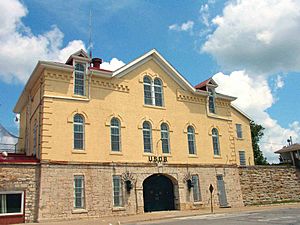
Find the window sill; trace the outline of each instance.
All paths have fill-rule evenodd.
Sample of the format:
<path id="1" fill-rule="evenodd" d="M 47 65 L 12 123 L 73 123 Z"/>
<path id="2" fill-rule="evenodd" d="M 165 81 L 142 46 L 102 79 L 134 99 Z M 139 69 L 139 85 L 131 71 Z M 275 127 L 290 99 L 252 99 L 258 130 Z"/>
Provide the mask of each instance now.
<path id="1" fill-rule="evenodd" d="M 145 104 L 142 106 L 149 108 L 153 108 L 158 109 L 165 110 L 167 109 L 163 106 L 147 105 Z"/>
<path id="2" fill-rule="evenodd" d="M 84 99 L 88 100 L 88 97 L 84 95 L 79 95 L 73 94 L 72 97 L 75 98 Z"/>
<path id="3" fill-rule="evenodd" d="M 198 206 L 199 205 L 203 205 L 203 202 L 201 201 L 197 202 L 193 202 L 193 205 Z"/>
<path id="4" fill-rule="evenodd" d="M 237 136 L 236 140 L 244 141 L 243 140 L 245 139 L 243 138 L 238 138 Z"/>
<path id="5" fill-rule="evenodd" d="M 117 151 L 112 151 L 111 150 L 110 155 L 123 155 L 123 154 L 120 150 L 119 152 Z"/>
<path id="6" fill-rule="evenodd" d="M 171 153 L 162 153 L 162 156 L 171 157 L 172 157 Z"/>
<path id="7" fill-rule="evenodd" d="M 72 214 L 82 214 L 87 213 L 89 212 L 85 209 L 73 209 L 72 212 Z"/>
<path id="8" fill-rule="evenodd" d="M 87 154 L 85 150 L 72 150 L 72 154 Z"/>
<path id="9" fill-rule="evenodd" d="M 212 158 L 217 159 L 222 159 L 222 157 L 217 155 L 213 155 L 215 156 Z"/>
<path id="10" fill-rule="evenodd" d="M 188 157 L 191 158 L 197 158 L 199 157 L 195 154 L 189 154 Z"/>
<path id="11" fill-rule="evenodd" d="M 15 216 L 23 216 L 23 213 L 19 212 L 20 213 L 6 213 L 0 214 L 0 217 L 4 217 Z"/>
<path id="12" fill-rule="evenodd" d="M 151 152 L 151 153 L 144 152 L 143 155 L 144 156 L 154 156 L 154 153 Z"/>
<path id="13" fill-rule="evenodd" d="M 113 207 L 112 210 L 113 212 L 118 211 L 125 211 L 126 210 L 125 207 Z"/>
<path id="14" fill-rule="evenodd" d="M 219 119 L 223 120 L 232 121 L 232 119 L 228 117 L 220 116 L 216 114 L 210 113 L 208 113 L 207 116 L 213 118 Z"/>

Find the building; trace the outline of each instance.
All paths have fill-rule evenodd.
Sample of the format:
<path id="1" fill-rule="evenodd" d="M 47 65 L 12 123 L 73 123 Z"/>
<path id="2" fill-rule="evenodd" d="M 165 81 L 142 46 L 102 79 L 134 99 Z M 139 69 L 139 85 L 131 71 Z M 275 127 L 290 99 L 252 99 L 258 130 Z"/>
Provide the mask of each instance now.
<path id="1" fill-rule="evenodd" d="M 86 52 L 80 50 L 69 57 L 66 63 L 39 61 L 29 79 L 14 109 L 14 113 L 20 113 L 20 139 L 18 145 L 19 151 L 24 153 L 27 157 L 35 157 L 36 161 L 26 164 L 31 184 L 30 188 L 20 185 L 16 187 L 15 181 L 8 179 L 5 185 L 0 186 L 0 195 L 9 197 L 9 193 L 17 193 L 20 204 L 25 206 L 18 211 L 25 221 L 36 221 L 130 214 L 164 210 L 188 210 L 209 206 L 210 198 L 208 187 L 212 184 L 214 188 L 213 197 L 213 204 L 222 207 L 235 207 L 243 205 L 242 194 L 239 178 L 238 166 L 254 165 L 250 128 L 250 118 L 231 104 L 236 98 L 215 92 L 217 83 L 211 78 L 194 87 L 165 60 L 156 50 L 152 50 L 114 72 L 101 69 L 101 59 L 97 58 L 90 59 Z M 17 168 L 25 167 L 18 164 Z"/>
<path id="2" fill-rule="evenodd" d="M 300 144 L 296 143 L 294 144 L 290 144 L 292 145 L 285 146 L 281 149 L 276 151 L 275 153 L 280 154 L 280 159 L 281 163 L 290 164 L 299 168 L 300 168 Z"/>

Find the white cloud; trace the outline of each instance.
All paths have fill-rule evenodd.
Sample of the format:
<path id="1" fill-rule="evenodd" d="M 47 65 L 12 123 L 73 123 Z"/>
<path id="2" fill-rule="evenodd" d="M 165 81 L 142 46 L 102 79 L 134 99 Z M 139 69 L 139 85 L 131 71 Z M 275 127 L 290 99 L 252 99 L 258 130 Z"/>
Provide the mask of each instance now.
<path id="1" fill-rule="evenodd" d="M 0 30 L 0 79 L 9 82 L 15 81 L 25 83 L 38 60 L 51 60 L 64 62 L 70 54 L 75 52 L 82 48 L 84 49 L 84 43 L 80 40 L 74 40 L 70 42 L 64 48 L 63 43 L 64 34 L 55 25 L 48 31 L 42 34 L 34 35 L 29 28 L 22 23 L 22 18 L 27 15 L 28 11 L 25 6 L 21 4 L 18 0 L 12 0 L 8 1 L 0 1 L 0 7 L 2 10 L 0 16 L 0 21 L 1 25 Z"/>
<path id="2" fill-rule="evenodd" d="M 186 22 L 181 24 L 182 25 L 174 24 L 169 26 L 169 30 L 178 31 L 192 31 L 194 24 L 194 22 L 190 20 Z"/>
<path id="3" fill-rule="evenodd" d="M 234 96 L 238 96 L 237 100 L 232 103 L 237 106 L 247 113 L 255 122 L 265 127 L 264 136 L 261 142 L 261 149 L 270 162 L 278 162 L 278 155 L 274 154 L 273 152 L 280 149 L 282 146 L 286 145 L 286 141 L 289 136 L 293 137 L 295 142 L 300 139 L 299 133 L 300 129 L 300 125 L 299 121 L 295 121 L 287 128 L 281 127 L 275 119 L 271 118 L 267 111 L 275 102 L 275 100 L 266 78 L 262 76 L 259 76 L 255 78 L 244 71 L 236 71 L 228 75 L 222 73 L 218 73 L 212 77 L 219 85 L 217 91 L 219 92 L 228 94 Z"/>
<path id="4" fill-rule="evenodd" d="M 101 68 L 104 69 L 112 71 L 114 71 L 121 67 L 125 65 L 126 64 L 122 61 L 117 59 L 117 58 L 113 58 L 109 61 L 111 62 L 104 62 L 101 64 Z"/>
<path id="5" fill-rule="evenodd" d="M 275 90 L 280 89 L 284 87 L 284 81 L 282 76 L 281 75 L 277 75 L 275 82 L 275 87 L 274 88 Z"/>
<path id="6" fill-rule="evenodd" d="M 209 27 L 210 26 L 209 17 L 210 16 L 209 11 L 209 4 L 207 3 L 208 4 L 201 5 L 200 12 L 201 19 L 203 24 L 207 27 Z"/>
<path id="7" fill-rule="evenodd" d="M 299 71 L 300 67 L 300 1 L 292 0 L 239 0 L 237 1 L 229 1 L 223 10 L 223 14 L 216 17 L 210 21 L 215 27 L 214 32 L 208 36 L 206 41 L 202 47 L 202 51 L 212 54 L 220 65 L 229 70 L 246 70 L 248 71 L 269 74 L 280 72 Z"/>

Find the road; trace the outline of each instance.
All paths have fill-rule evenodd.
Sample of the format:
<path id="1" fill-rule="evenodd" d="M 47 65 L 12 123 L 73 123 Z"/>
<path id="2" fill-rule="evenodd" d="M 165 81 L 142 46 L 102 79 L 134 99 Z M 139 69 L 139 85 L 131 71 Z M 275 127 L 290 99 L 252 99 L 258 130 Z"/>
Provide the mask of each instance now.
<path id="1" fill-rule="evenodd" d="M 246 225 L 300 225 L 300 208 L 288 208 L 284 209 L 276 209 L 252 212 L 227 213 L 193 216 L 177 218 L 166 220 L 162 220 L 151 222 L 147 221 L 149 222 L 132 223 L 129 225 L 192 225 Z"/>

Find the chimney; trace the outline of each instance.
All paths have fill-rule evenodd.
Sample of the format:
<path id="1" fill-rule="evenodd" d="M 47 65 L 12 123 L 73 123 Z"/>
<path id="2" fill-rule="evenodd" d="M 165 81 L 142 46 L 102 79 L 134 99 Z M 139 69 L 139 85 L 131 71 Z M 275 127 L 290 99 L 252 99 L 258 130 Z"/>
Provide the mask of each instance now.
<path id="1" fill-rule="evenodd" d="M 100 64 L 102 63 L 102 59 L 98 58 L 93 58 L 92 61 L 93 67 L 99 69 L 100 69 Z"/>

